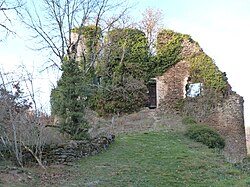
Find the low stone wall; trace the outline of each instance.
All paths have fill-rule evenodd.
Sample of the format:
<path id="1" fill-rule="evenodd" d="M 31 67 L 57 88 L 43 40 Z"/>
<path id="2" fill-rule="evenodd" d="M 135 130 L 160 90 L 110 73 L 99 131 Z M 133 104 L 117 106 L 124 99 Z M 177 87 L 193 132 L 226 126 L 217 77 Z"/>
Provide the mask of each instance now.
<path id="1" fill-rule="evenodd" d="M 47 165 L 52 164 L 65 164 L 81 158 L 89 156 L 94 155 L 108 148 L 110 144 L 114 141 L 115 136 L 114 135 L 110 135 L 108 136 L 95 138 L 89 141 L 85 140 L 86 141 L 74 141 L 72 140 L 66 143 L 65 143 L 58 145 L 49 145 L 45 146 L 43 152 L 42 156 L 42 160 L 43 164 Z M 23 153 L 23 160 L 25 165 L 31 164 L 36 162 L 33 156 L 29 152 L 25 150 Z"/>

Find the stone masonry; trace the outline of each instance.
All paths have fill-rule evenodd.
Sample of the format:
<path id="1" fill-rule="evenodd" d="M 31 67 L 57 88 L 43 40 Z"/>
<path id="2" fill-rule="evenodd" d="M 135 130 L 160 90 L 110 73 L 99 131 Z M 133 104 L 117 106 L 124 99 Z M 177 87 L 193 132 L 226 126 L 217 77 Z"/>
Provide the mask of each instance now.
<path id="1" fill-rule="evenodd" d="M 72 42 L 71 51 L 73 54 L 74 52 L 76 56 L 76 60 L 79 61 L 81 60 L 86 52 L 84 51 L 86 51 L 86 47 L 84 43 L 85 41 L 83 36 L 80 36 L 80 41 L 79 39 L 78 44 L 76 47 L 75 44 L 77 42 L 79 34 L 77 33 L 72 32 L 71 35 L 71 44 Z"/>
<path id="2" fill-rule="evenodd" d="M 171 68 L 161 76 L 157 77 L 156 81 L 157 81 L 156 87 L 157 93 L 157 106 L 158 108 L 164 105 L 164 109 L 169 111 L 170 112 L 175 112 L 177 108 L 176 107 L 177 102 L 181 99 L 185 97 L 185 86 L 187 83 L 187 77 L 189 77 L 189 64 L 187 61 L 183 60 L 178 63 Z"/>
<path id="3" fill-rule="evenodd" d="M 227 161 L 233 163 L 241 162 L 247 156 L 246 141 L 245 132 L 244 119 L 243 98 L 239 95 L 234 92 L 228 96 L 220 100 L 216 105 L 212 106 L 211 103 L 211 98 L 206 98 L 206 96 L 194 98 L 187 98 L 184 105 L 183 110 L 184 115 L 190 115 L 196 118 L 198 122 L 204 123 L 217 130 L 222 136 L 225 140 L 225 147 L 223 153 Z"/>
<path id="4" fill-rule="evenodd" d="M 203 122 L 208 124 L 212 127 L 216 129 L 225 139 L 226 144 L 224 149 L 224 153 L 225 157 L 229 162 L 236 163 L 241 161 L 245 158 L 247 153 L 245 132 L 244 121 L 243 99 L 239 94 L 234 93 L 223 100 L 223 102 L 216 107 L 214 112 L 210 115 L 206 116 L 206 118 L 202 119 Z M 214 118 L 216 120 L 214 123 Z"/>
<path id="5" fill-rule="evenodd" d="M 197 54 L 204 52 L 195 41 L 184 39 L 182 45 L 183 47 L 181 55 L 183 56 L 183 60 L 179 62 L 166 71 L 162 76 L 156 77 L 157 107 L 160 109 L 170 113 L 181 113 L 184 115 L 191 115 L 198 121 L 204 123 L 217 130 L 225 139 L 225 146 L 223 153 L 227 161 L 234 163 L 242 161 L 247 155 L 244 119 L 244 102 L 242 97 L 230 89 L 228 95 L 224 95 L 212 96 L 208 94 L 192 98 L 186 97 L 186 87 L 187 81 L 190 75 L 190 64 L 188 59 L 193 57 Z M 161 36 L 165 41 L 160 43 L 167 43 L 169 38 L 166 36 Z"/>
<path id="6" fill-rule="evenodd" d="M 45 146 L 43 152 L 42 156 L 43 160 L 42 159 L 43 164 L 47 165 L 52 164 L 66 164 L 75 160 L 93 155 L 94 155 L 108 148 L 110 144 L 114 141 L 115 137 L 114 135 L 108 135 L 106 136 L 98 137 L 94 138 L 91 140 L 74 141 L 72 140 L 68 142 L 62 144 L 54 145 L 49 145 Z M 23 161 L 25 165 L 32 164 L 36 163 L 36 162 L 33 156 L 24 147 L 23 152 Z"/>

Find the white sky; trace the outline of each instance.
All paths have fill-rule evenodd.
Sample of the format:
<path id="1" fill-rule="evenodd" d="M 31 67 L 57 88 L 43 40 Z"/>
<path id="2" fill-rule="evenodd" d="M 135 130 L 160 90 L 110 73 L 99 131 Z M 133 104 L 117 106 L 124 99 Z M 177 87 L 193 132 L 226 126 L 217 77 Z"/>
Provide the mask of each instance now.
<path id="1" fill-rule="evenodd" d="M 144 9 L 150 6 L 156 8 L 160 8 L 163 12 L 165 17 L 164 22 L 165 27 L 182 33 L 191 35 L 194 40 L 198 42 L 205 52 L 214 59 L 220 70 L 226 72 L 233 90 L 243 96 L 245 101 L 245 125 L 250 127 L 250 89 L 248 89 L 248 80 L 247 76 L 249 72 L 247 65 L 249 60 L 250 28 L 250 0 L 143 0 L 139 1 L 133 0 L 129 1 L 137 6 L 130 11 L 137 22 Z M 47 58 L 42 56 L 42 52 L 38 53 L 30 50 L 25 46 L 28 45 L 27 39 L 28 33 L 19 23 L 15 23 L 16 30 L 20 37 L 10 37 L 4 42 L 0 42 L 0 65 L 6 70 L 16 70 L 16 64 L 22 63 L 36 71 L 41 68 L 42 59 Z M 51 82 L 56 82 L 52 75 L 44 73 L 42 77 L 37 73 L 37 87 L 44 93 L 40 101 L 46 101 L 48 106 L 50 87 L 51 89 Z"/>

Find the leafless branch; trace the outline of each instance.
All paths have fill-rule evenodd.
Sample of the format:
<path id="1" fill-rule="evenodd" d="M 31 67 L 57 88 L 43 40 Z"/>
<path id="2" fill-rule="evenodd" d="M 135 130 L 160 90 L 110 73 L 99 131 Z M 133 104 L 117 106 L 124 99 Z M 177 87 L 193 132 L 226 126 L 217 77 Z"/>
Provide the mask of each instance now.
<path id="1" fill-rule="evenodd" d="M 149 7 L 149 8 L 146 9 L 142 14 L 143 17 L 139 24 L 139 28 L 143 31 L 145 32 L 146 36 L 148 39 L 148 44 L 152 54 L 153 53 L 154 53 L 155 48 L 156 36 L 160 29 L 162 29 L 163 25 L 162 22 L 163 18 L 163 14 L 162 10 Z"/>
<path id="2" fill-rule="evenodd" d="M 23 157 L 23 153 L 24 149 L 31 153 L 31 154 L 42 168 L 44 168 L 42 161 L 42 154 L 43 148 L 45 144 L 47 136 L 44 132 L 44 129 L 48 122 L 46 121 L 47 119 L 46 114 L 42 112 L 38 109 L 36 97 L 37 92 L 35 91 L 34 84 L 34 75 L 28 71 L 26 67 L 22 66 L 19 72 L 19 75 L 13 75 L 16 76 L 11 78 L 5 77 L 9 74 L 0 72 L 0 78 L 2 83 L 0 86 L 0 124 L 4 127 L 4 131 L 0 133 L 0 141 L 9 144 L 9 151 L 15 155 L 17 163 L 22 167 L 24 162 Z M 13 90 L 9 89 L 9 84 L 11 84 Z M 24 87 L 25 91 L 21 88 Z"/>
<path id="3" fill-rule="evenodd" d="M 16 19 L 10 16 L 9 15 L 13 12 L 17 15 L 21 15 L 21 9 L 24 5 L 25 4 L 21 1 L 23 0 L 16 0 L 15 3 L 6 0 L 2 0 L 0 3 L 0 18 L 1 16 L 0 29 L 1 27 L 3 31 L 1 32 L 5 32 L 6 37 L 10 33 L 15 35 L 17 33 L 11 28 L 12 26 L 12 19 Z"/>
<path id="4" fill-rule="evenodd" d="M 129 8 L 124 6 L 125 1 L 97 0 L 87 0 L 83 1 L 77 0 L 42 0 L 42 5 L 45 11 L 41 11 L 35 3 L 33 3 L 33 9 L 26 9 L 26 14 L 29 19 L 23 19 L 23 23 L 35 34 L 31 38 L 37 42 L 35 46 L 35 50 L 46 50 L 51 51 L 56 58 L 48 58 L 48 61 L 53 64 L 53 67 L 60 67 L 65 58 L 66 57 L 70 59 L 76 60 L 77 56 L 72 51 L 73 45 L 76 49 L 82 37 L 82 28 L 87 25 L 96 25 L 96 33 L 93 37 L 94 42 L 98 36 L 97 30 L 101 27 L 102 28 L 101 32 L 103 33 L 125 15 L 128 9 Z M 91 61 L 86 69 L 87 72 L 92 66 L 93 67 L 100 53 L 101 49 L 96 47 L 93 41 L 91 48 L 92 48 Z M 109 24 L 107 21 L 114 11 L 117 11 L 117 8 L 121 10 Z M 72 34 L 74 28 L 78 28 L 77 33 L 77 39 L 73 41 L 72 38 Z M 46 70 L 52 64 L 47 64 Z"/>

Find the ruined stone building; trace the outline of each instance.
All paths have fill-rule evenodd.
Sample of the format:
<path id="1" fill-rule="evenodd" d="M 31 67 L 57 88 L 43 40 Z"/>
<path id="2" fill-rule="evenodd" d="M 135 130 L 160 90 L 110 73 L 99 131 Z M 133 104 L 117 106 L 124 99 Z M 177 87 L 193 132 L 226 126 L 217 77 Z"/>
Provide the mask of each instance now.
<path id="1" fill-rule="evenodd" d="M 161 47 L 175 45 L 180 41 L 180 60 L 169 67 L 166 72 L 156 77 L 150 81 L 149 89 L 150 95 L 150 108 L 158 108 L 170 113 L 179 113 L 183 115 L 191 115 L 199 122 L 204 123 L 217 130 L 225 139 L 225 147 L 223 152 L 226 159 L 230 162 L 235 163 L 243 160 L 247 155 L 244 119 L 244 113 L 243 98 L 235 92 L 232 89 L 226 78 L 226 74 L 220 71 L 212 59 L 205 54 L 197 42 L 193 41 L 190 36 L 167 30 L 164 32 L 159 33 L 157 40 L 157 47 Z M 93 46 L 89 46 L 87 38 L 83 39 L 83 36 L 76 47 L 76 59 L 80 60 L 88 56 L 85 50 L 93 49 Z M 91 33 L 89 36 L 91 38 L 96 30 L 90 27 L 86 27 L 87 31 Z M 72 43 L 78 40 L 78 33 L 72 33 Z M 98 50 L 98 41 L 95 46 Z"/>
<path id="2" fill-rule="evenodd" d="M 201 67 L 207 65 L 207 61 L 201 62 L 203 58 L 208 60 L 207 56 L 199 46 L 198 44 L 188 37 L 183 37 L 182 42 L 182 60 L 172 66 L 162 75 L 157 77 L 152 80 L 150 90 L 153 96 L 151 96 L 151 102 L 153 102 L 153 106 L 171 113 L 179 113 L 193 116 L 199 122 L 204 123 L 217 130 L 225 139 L 225 147 L 223 152 L 227 161 L 234 163 L 242 161 L 247 156 L 246 141 L 245 135 L 243 98 L 235 92 L 233 92 L 226 78 L 225 73 L 220 72 L 214 63 L 210 63 L 210 66 L 204 67 L 202 71 Z M 168 33 L 163 33 L 160 42 L 167 45 L 172 36 L 169 36 Z M 205 73 L 209 73 L 209 69 L 214 73 L 210 77 L 217 78 L 215 82 L 219 85 L 212 83 Z M 188 87 L 191 85 L 195 86 L 195 83 L 197 85 L 193 95 L 188 91 Z M 198 64 L 199 68 L 194 69 L 195 63 Z M 213 89 L 208 89 L 213 86 Z"/>

